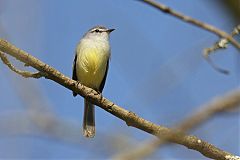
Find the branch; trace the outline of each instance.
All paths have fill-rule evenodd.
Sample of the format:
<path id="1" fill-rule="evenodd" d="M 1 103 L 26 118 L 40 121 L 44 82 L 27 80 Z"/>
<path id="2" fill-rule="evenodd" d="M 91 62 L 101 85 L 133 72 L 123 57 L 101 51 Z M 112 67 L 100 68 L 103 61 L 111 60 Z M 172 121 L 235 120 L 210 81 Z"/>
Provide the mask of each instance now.
<path id="1" fill-rule="evenodd" d="M 182 132 L 187 132 L 190 130 L 192 130 L 217 114 L 231 110 L 233 110 L 238 107 L 240 107 L 240 92 L 239 90 L 235 90 L 223 96 L 214 98 L 209 102 L 204 105 L 197 107 L 200 109 L 194 113 L 189 117 L 187 118 L 182 122 L 176 125 L 175 129 Z M 126 159 L 137 160 L 142 159 L 153 153 L 156 150 L 162 145 L 166 143 L 166 139 L 161 138 L 160 140 L 153 139 L 146 141 L 134 148 L 130 149 L 126 152 L 118 153 L 120 154 L 118 154 L 111 158 L 117 160 Z"/>
<path id="2" fill-rule="evenodd" d="M 222 38 L 212 46 L 208 48 L 204 49 L 203 55 L 204 57 L 213 68 L 221 73 L 225 74 L 229 74 L 229 71 L 228 71 L 224 69 L 220 68 L 213 63 L 209 56 L 210 54 L 215 52 L 216 50 L 221 49 L 226 49 L 229 42 L 230 41 L 224 38 Z M 239 25 L 235 27 L 232 32 L 231 35 L 233 37 L 239 34 L 240 32 L 240 25 Z"/>
<path id="3" fill-rule="evenodd" d="M 1 51 L 0 52 L 0 57 L 3 63 L 8 66 L 9 69 L 18 74 L 26 78 L 31 78 L 29 77 L 34 78 L 38 78 L 43 77 L 43 76 L 42 72 L 30 73 L 32 72 L 24 71 L 20 70 L 15 68 L 9 61 L 6 55 Z"/>
<path id="4" fill-rule="evenodd" d="M 184 15 L 181 13 L 175 11 L 170 8 L 169 7 L 162 4 L 154 1 L 152 0 L 143 0 L 140 2 L 143 2 L 150 5 L 155 8 L 158 9 L 167 14 L 169 14 L 181 20 L 196 26 L 213 33 L 222 38 L 224 38 L 228 40 L 230 42 L 239 50 L 240 50 L 240 45 L 232 36 L 225 32 L 211 25 L 200 21 L 192 18 L 188 16 Z"/>
<path id="5" fill-rule="evenodd" d="M 169 137 L 168 141 L 186 146 L 187 148 L 192 149 L 198 151 L 207 157 L 214 159 L 222 160 L 226 160 L 227 157 L 236 157 L 230 153 L 229 153 L 218 148 L 213 145 L 194 136 L 190 135 L 180 134 L 166 127 L 155 124 L 140 117 L 134 113 L 125 109 L 124 109 L 105 98 L 92 89 L 85 86 L 67 77 L 52 67 L 46 64 L 34 57 L 22 50 L 18 48 L 6 41 L 0 38 L 0 50 L 14 57 L 20 61 L 34 68 L 39 71 L 44 73 L 44 78 L 50 79 L 63 86 L 75 92 L 89 100 L 92 103 L 100 107 L 106 111 L 121 119 L 126 122 L 127 125 L 137 128 L 150 134 L 154 135 L 158 137 Z M 167 135 L 171 135 L 170 137 Z M 240 93 L 239 98 L 240 100 Z"/>

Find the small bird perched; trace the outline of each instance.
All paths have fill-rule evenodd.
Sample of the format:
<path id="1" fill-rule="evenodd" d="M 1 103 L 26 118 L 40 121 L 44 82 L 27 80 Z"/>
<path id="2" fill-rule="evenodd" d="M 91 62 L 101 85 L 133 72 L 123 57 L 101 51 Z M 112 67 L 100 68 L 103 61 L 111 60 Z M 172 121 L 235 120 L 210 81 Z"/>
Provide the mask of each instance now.
<path id="1" fill-rule="evenodd" d="M 76 48 L 76 52 L 73 64 L 73 70 L 72 79 L 78 81 L 82 84 L 95 90 L 101 93 L 104 87 L 107 75 L 110 57 L 111 53 L 110 49 L 109 38 L 110 33 L 116 29 L 108 29 L 102 26 L 96 26 L 87 31 L 80 41 Z M 95 112 L 94 105 L 89 102 L 84 98 L 84 105 L 83 128 L 83 135 L 90 138 L 94 137 L 95 133 Z M 78 94 L 73 92 L 74 97 Z"/>

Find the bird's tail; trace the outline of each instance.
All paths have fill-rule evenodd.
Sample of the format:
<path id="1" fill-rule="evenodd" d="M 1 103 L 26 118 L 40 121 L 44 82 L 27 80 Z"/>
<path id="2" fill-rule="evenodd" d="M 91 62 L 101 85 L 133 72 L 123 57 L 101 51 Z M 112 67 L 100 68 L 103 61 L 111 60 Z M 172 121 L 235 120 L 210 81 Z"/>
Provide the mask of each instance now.
<path id="1" fill-rule="evenodd" d="M 89 102 L 85 99 L 84 100 L 84 109 L 83 126 L 83 135 L 88 138 L 93 138 L 95 135 L 95 106 Z"/>

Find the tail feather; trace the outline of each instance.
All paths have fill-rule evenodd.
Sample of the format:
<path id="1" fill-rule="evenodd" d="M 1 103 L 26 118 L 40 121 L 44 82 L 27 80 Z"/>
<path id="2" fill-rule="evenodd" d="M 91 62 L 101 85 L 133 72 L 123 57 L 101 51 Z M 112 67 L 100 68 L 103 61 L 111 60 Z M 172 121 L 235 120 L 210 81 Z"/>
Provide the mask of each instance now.
<path id="1" fill-rule="evenodd" d="M 85 99 L 84 100 L 84 109 L 83 126 L 83 135 L 88 138 L 93 138 L 95 135 L 95 106 L 89 102 Z"/>

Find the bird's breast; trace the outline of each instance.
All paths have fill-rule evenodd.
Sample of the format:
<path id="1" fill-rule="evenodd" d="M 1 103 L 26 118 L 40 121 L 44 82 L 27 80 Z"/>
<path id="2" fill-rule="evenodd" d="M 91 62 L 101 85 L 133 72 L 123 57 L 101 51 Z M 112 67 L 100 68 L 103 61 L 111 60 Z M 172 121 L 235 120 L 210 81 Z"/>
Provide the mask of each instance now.
<path id="1" fill-rule="evenodd" d="M 77 54 L 78 54 L 77 61 L 77 76 L 80 82 L 87 86 L 95 89 L 99 88 L 100 85 L 104 77 L 106 70 L 108 58 L 109 58 L 110 54 L 109 48 L 99 45 L 90 45 L 82 44 L 85 45 L 81 47 Z"/>

